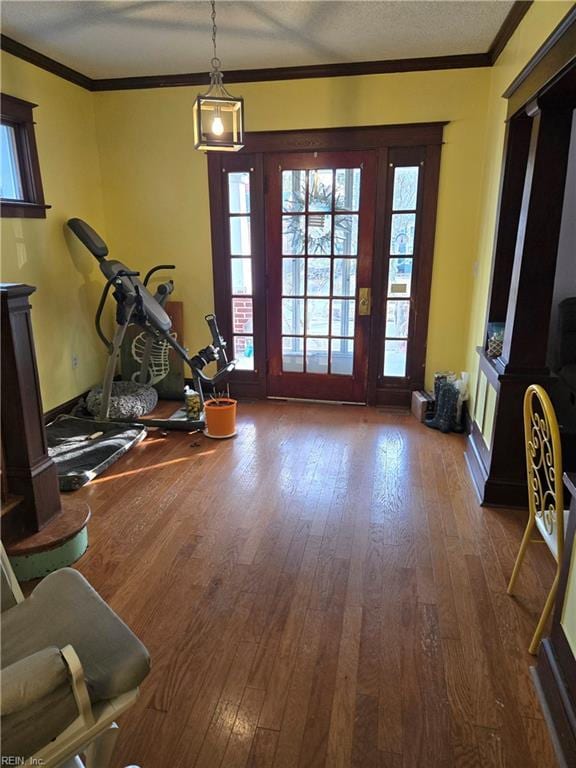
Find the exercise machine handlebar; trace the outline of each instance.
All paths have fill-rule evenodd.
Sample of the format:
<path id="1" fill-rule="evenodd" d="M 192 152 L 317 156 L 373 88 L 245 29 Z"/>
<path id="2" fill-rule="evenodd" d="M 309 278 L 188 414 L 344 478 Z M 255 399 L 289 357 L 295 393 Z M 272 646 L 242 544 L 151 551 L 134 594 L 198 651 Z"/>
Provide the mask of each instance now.
<path id="1" fill-rule="evenodd" d="M 223 365 L 219 366 L 224 370 L 228 363 L 227 352 L 226 354 L 227 343 L 220 333 L 215 315 L 211 313 L 205 316 L 205 320 L 207 323 L 212 336 L 212 346 L 216 348 L 219 351 Z"/>
<path id="2" fill-rule="evenodd" d="M 221 379 L 227 374 L 231 372 L 235 369 L 237 361 L 233 360 L 226 363 L 225 367 L 221 367 L 211 378 L 198 369 L 195 370 L 196 375 L 205 383 L 213 385 Z"/>
<path id="3" fill-rule="evenodd" d="M 97 334 L 108 350 L 110 352 L 113 346 L 112 342 L 107 338 L 102 329 L 101 322 L 101 316 L 111 287 L 115 284 L 117 288 L 122 284 L 119 278 L 126 277 L 138 277 L 140 273 L 136 271 L 124 270 L 120 270 L 118 273 L 112 276 L 107 280 L 101 295 L 95 318 L 95 323 Z"/>
<path id="4" fill-rule="evenodd" d="M 150 279 L 155 272 L 162 270 L 175 270 L 175 265 L 164 264 L 160 264 L 152 268 L 147 272 L 145 277 L 143 281 L 143 286 L 147 286 Z"/>

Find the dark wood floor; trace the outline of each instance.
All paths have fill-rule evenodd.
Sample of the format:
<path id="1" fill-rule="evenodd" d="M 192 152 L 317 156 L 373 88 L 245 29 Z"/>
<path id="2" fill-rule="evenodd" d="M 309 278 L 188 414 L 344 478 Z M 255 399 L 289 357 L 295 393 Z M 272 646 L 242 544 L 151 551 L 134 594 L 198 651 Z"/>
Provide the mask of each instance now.
<path id="1" fill-rule="evenodd" d="M 239 437 L 225 443 L 187 434 L 153 435 L 76 496 L 92 504 L 91 547 L 77 566 L 142 639 L 152 653 L 153 671 L 143 686 L 138 705 L 123 717 L 116 764 L 138 763 L 145 768 L 273 768 L 454 768 L 502 766 L 547 768 L 556 764 L 529 674 L 530 657 L 526 649 L 553 574 L 553 563 L 543 545 L 533 545 L 518 584 L 518 600 L 506 596 L 506 586 L 522 531 L 522 516 L 478 507 L 463 460 L 463 437 L 441 435 L 418 424 L 412 416 L 359 407 L 266 402 L 239 406 Z"/>

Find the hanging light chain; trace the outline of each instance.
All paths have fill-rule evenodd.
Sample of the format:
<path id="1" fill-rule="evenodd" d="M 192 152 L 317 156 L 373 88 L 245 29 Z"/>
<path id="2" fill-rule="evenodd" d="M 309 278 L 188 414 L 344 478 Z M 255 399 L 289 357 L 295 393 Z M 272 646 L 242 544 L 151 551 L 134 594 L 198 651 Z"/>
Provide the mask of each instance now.
<path id="1" fill-rule="evenodd" d="M 221 62 L 217 54 L 216 0 L 210 0 L 212 31 L 212 54 L 210 75 L 210 85 L 206 92 L 197 94 L 194 104 L 194 126 L 195 148 L 210 150 L 215 149 L 237 151 L 243 147 L 243 99 L 232 96 L 223 85 L 223 75 L 221 71 Z"/>
<path id="2" fill-rule="evenodd" d="M 221 63 L 217 55 L 216 37 L 217 33 L 216 16 L 215 0 L 210 0 L 211 6 L 212 33 L 213 57 L 212 63 L 214 68 L 218 69 Z"/>

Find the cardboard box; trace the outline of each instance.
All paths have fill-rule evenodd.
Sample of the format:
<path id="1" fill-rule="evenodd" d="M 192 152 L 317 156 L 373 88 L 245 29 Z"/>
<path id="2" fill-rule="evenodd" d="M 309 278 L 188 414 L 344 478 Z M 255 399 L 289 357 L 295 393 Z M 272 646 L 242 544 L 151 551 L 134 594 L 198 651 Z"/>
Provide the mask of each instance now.
<path id="1" fill-rule="evenodd" d="M 423 423 L 428 415 L 432 415 L 434 408 L 434 400 L 432 396 L 425 392 L 421 391 L 413 391 L 412 395 L 411 408 L 412 413 L 418 421 Z"/>

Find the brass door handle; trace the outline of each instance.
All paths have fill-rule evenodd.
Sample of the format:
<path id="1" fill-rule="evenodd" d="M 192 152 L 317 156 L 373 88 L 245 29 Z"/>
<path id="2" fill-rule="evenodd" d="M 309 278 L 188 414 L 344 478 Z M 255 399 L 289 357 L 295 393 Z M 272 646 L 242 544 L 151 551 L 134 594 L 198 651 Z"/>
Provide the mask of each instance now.
<path id="1" fill-rule="evenodd" d="M 371 290 L 368 286 L 363 288 L 359 288 L 359 316 L 367 316 L 371 314 Z"/>

